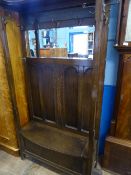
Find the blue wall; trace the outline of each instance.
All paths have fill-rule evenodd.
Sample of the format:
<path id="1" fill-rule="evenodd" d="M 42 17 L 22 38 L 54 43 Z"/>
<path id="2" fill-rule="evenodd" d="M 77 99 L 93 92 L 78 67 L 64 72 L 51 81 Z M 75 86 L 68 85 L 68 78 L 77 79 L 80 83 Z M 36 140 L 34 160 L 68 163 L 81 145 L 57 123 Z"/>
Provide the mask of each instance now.
<path id="1" fill-rule="evenodd" d="M 105 139 L 108 133 L 110 126 L 111 120 L 113 116 L 114 105 L 116 89 L 117 74 L 118 68 L 119 55 L 115 48 L 114 48 L 116 37 L 117 28 L 117 24 L 118 14 L 119 4 L 115 4 L 116 0 L 113 0 L 112 2 L 110 14 L 109 27 L 108 39 L 107 52 L 106 61 L 105 74 L 104 87 L 103 100 L 101 117 L 100 130 L 99 149 L 99 154 L 103 154 L 104 153 L 104 149 Z"/>

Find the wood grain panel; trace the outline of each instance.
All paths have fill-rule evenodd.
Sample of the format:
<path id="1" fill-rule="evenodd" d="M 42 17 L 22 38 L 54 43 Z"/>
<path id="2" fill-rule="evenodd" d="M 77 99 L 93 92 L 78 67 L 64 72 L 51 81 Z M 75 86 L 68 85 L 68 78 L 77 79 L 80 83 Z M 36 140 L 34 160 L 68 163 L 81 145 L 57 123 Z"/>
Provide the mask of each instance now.
<path id="1" fill-rule="evenodd" d="M 121 138 L 123 139 L 127 139 L 131 140 L 131 55 L 128 54 L 124 56 L 123 71 L 122 75 L 121 90 L 120 102 L 118 114 L 117 120 L 116 135 L 116 136 Z"/>
<path id="2" fill-rule="evenodd" d="M 66 115 L 65 118 L 65 124 L 70 127 L 74 127 L 77 128 L 78 120 L 78 92 L 79 94 L 78 89 L 78 85 L 79 81 L 78 83 L 79 77 L 78 77 L 79 75 L 78 68 L 76 67 L 67 67 L 64 71 L 64 89 L 65 111 L 64 111 Z"/>
<path id="3" fill-rule="evenodd" d="M 39 69 L 34 66 L 33 65 L 30 69 L 30 81 L 31 87 L 34 87 L 30 89 L 32 97 L 33 112 L 34 116 L 39 117 L 37 118 L 41 118 L 41 112 L 40 99 L 39 84 Z"/>
<path id="4" fill-rule="evenodd" d="M 113 174 L 117 173 L 123 175 L 127 175 L 131 174 L 131 143 L 130 141 L 122 140 L 124 139 L 119 139 L 115 137 L 107 137 L 106 140 L 105 148 L 105 152 L 103 162 L 103 167 L 109 171 L 115 172 Z"/>
<path id="5" fill-rule="evenodd" d="M 28 120 L 28 113 L 27 102 L 25 92 L 25 86 L 24 71 L 22 61 L 22 50 L 21 43 L 20 32 L 20 28 L 17 26 L 19 25 L 16 21 L 11 18 L 9 19 L 8 20 L 6 26 L 6 31 L 8 43 L 9 50 L 10 54 L 12 69 L 14 78 L 15 88 L 16 98 L 18 110 L 20 118 L 21 125 L 24 125 Z"/>
<path id="6" fill-rule="evenodd" d="M 52 67 L 47 65 L 43 66 L 42 67 L 39 75 L 40 77 L 39 85 L 40 90 L 41 104 L 41 112 L 43 116 L 44 114 L 45 120 L 56 122 L 55 119 L 55 92 L 54 94 L 55 90 L 55 85 L 54 74 L 53 76 L 54 72 L 54 71 Z"/>
<path id="7" fill-rule="evenodd" d="M 87 130 L 89 130 L 90 126 L 90 120 L 93 116 L 92 115 L 92 89 L 93 83 L 92 85 L 93 78 L 92 73 L 92 69 L 87 67 L 84 67 L 83 70 L 83 80 L 82 97 L 83 101 L 82 106 L 82 129 Z"/>
<path id="8" fill-rule="evenodd" d="M 1 40 L 1 37 L 0 39 L 0 78 L 1 76 L 0 83 L 0 145 L 1 145 L 8 148 L 9 146 L 11 150 L 12 149 L 17 149 L 16 133 L 15 132 L 14 119 L 12 107 L 10 95 L 9 91 L 9 87 L 7 77 L 5 64 L 4 57 L 3 48 Z"/>
<path id="9" fill-rule="evenodd" d="M 54 91 L 55 87 L 55 82 L 53 73 L 54 73 L 53 69 L 51 66 L 45 65 L 37 65 L 37 64 L 30 67 L 30 79 L 31 87 L 34 87 L 32 88 L 31 88 L 33 107 L 34 117 L 40 118 L 42 120 L 47 120 L 49 123 L 49 121 L 56 122 L 55 119 L 55 104 L 54 99 L 55 95 Z"/>
<path id="10" fill-rule="evenodd" d="M 64 127 L 81 131 L 85 130 L 87 131 L 93 128 L 93 123 L 92 106 L 92 69 L 93 71 L 92 65 L 92 61 L 83 60 L 79 60 L 50 58 L 51 59 L 43 58 L 26 58 L 27 66 L 27 71 L 29 76 L 30 88 L 29 90 L 31 93 L 30 101 L 32 101 L 33 107 L 33 117 L 47 122 L 52 122 L 56 123 L 60 127 Z"/>

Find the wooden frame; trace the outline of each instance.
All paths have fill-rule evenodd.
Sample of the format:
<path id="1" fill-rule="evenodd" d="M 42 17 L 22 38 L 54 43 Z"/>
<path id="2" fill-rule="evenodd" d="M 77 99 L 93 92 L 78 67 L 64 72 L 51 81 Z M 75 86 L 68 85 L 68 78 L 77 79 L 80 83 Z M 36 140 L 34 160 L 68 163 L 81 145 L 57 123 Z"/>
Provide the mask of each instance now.
<path id="1" fill-rule="evenodd" d="M 97 2 L 96 0 L 96 28 L 95 39 L 94 56 L 94 64 L 95 68 L 96 68 L 94 73 L 95 77 L 94 84 L 94 98 L 96 98 L 97 99 L 95 111 L 95 135 L 98 140 L 99 136 L 99 133 L 100 121 L 102 105 L 103 92 L 104 80 L 105 63 L 106 57 L 107 39 L 108 30 L 108 26 L 109 12 L 110 6 L 109 1 L 105 1 L 105 12 L 104 14 L 103 7 L 103 1 Z M 100 44 L 103 43 L 102 45 Z M 107 2 L 107 6 L 106 4 Z"/>
<path id="2" fill-rule="evenodd" d="M 106 42 L 107 42 L 108 24 L 109 12 L 110 6 L 109 1 L 105 1 L 105 4 L 107 3 L 107 5 L 105 5 L 105 9 L 104 8 L 105 12 L 104 14 L 103 9 L 104 2 L 102 1 L 98 3 L 96 1 L 96 14 L 95 18 L 96 24 L 97 28 L 96 26 L 95 39 L 95 44 L 96 48 L 94 50 L 94 67 L 96 67 L 94 74 L 98 79 L 95 79 L 94 82 L 94 92 L 93 97 L 94 95 L 94 100 L 97 99 L 97 101 L 95 111 L 96 121 L 95 125 L 96 133 L 96 138 L 100 137 L 99 136 L 99 127 L 101 111 L 102 101 L 103 90 L 104 80 L 105 61 L 106 55 L 106 46 L 107 48 Z M 105 42 L 104 47 L 104 49 L 103 50 L 103 46 L 101 46 L 101 42 Z M 39 51 L 37 49 L 37 54 Z M 98 88 L 99 90 L 97 91 L 96 89 Z M 100 85 L 99 82 L 102 82 Z M 99 78 L 97 77 L 99 74 Z M 38 49 L 40 47 L 36 48 Z M 104 32 L 104 36 L 103 34 Z"/>

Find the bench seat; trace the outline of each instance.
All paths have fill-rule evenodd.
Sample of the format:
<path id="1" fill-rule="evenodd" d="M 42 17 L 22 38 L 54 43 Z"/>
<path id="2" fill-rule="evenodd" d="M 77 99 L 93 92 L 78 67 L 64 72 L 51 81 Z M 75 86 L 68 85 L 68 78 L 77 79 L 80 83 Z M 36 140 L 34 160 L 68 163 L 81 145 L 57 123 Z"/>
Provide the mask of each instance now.
<path id="1" fill-rule="evenodd" d="M 76 171 L 80 174 L 82 170 L 82 166 L 84 159 L 85 151 L 89 150 L 88 149 L 88 137 L 86 136 L 80 135 L 57 128 L 48 125 L 43 123 L 30 121 L 25 127 L 22 128 L 21 132 L 21 137 L 23 141 L 24 153 L 27 154 L 31 154 L 35 156 L 36 154 L 38 160 L 38 156 L 42 159 L 47 159 L 45 160 L 50 161 L 55 164 L 59 165 L 61 167 L 66 167 L 67 169 L 71 169 L 73 172 L 72 167 L 74 167 L 74 171 Z"/>

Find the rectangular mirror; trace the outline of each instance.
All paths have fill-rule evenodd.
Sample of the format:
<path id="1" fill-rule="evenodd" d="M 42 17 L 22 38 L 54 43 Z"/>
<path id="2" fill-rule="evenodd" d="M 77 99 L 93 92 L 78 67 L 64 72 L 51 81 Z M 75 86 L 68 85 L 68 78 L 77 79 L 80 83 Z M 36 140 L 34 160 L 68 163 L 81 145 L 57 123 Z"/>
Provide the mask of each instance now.
<path id="1" fill-rule="evenodd" d="M 94 40 L 94 36 L 95 28 L 94 26 L 78 26 L 76 27 L 69 27 L 59 28 L 45 29 L 39 30 L 40 51 L 40 56 L 43 57 L 71 57 L 88 58 L 93 59 Z"/>
<path id="2" fill-rule="evenodd" d="M 40 57 L 57 57 L 74 58 L 72 57 L 83 59 L 93 59 L 94 42 L 94 38 L 95 26 L 93 25 L 91 26 L 82 26 L 68 27 L 58 28 L 44 29 L 40 29 L 39 32 L 39 44 L 40 46 L 39 51 Z M 27 32 L 28 34 L 28 41 L 25 42 L 29 43 L 29 46 L 30 56 L 32 57 L 36 57 L 36 44 L 35 31 L 33 30 L 31 30 Z"/>

